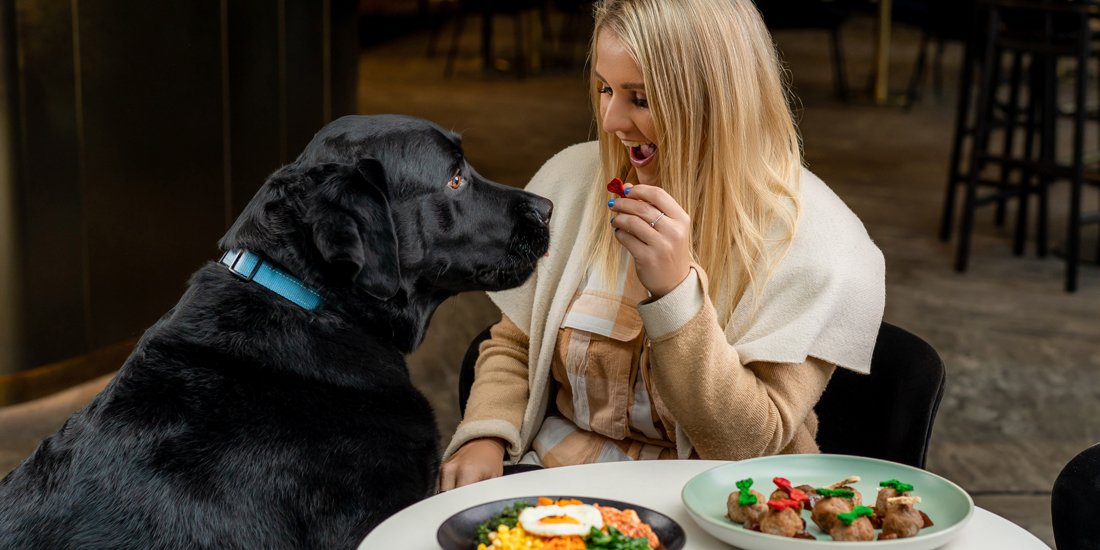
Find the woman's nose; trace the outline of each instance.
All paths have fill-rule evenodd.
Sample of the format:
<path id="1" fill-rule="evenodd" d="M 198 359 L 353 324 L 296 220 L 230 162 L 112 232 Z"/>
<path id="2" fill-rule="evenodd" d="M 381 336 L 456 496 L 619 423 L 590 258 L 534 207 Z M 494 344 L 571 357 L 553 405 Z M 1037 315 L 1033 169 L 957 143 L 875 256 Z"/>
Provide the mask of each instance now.
<path id="1" fill-rule="evenodd" d="M 611 133 L 622 132 L 627 133 L 630 129 L 631 123 L 623 108 L 613 99 L 607 100 L 603 113 L 603 128 L 606 132 Z"/>

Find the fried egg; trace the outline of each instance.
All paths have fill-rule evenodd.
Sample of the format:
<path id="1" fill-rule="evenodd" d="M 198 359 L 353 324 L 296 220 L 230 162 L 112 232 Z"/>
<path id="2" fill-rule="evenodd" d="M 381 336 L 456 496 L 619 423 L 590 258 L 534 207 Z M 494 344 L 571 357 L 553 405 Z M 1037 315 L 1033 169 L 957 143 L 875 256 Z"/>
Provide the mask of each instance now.
<path id="1" fill-rule="evenodd" d="M 601 530 L 604 524 L 602 516 L 598 509 L 590 505 L 585 504 L 561 506 L 557 505 L 549 505 L 524 508 L 519 515 L 518 520 L 525 531 L 531 534 L 548 537 L 578 535 L 583 537 L 588 535 L 593 527 Z"/>

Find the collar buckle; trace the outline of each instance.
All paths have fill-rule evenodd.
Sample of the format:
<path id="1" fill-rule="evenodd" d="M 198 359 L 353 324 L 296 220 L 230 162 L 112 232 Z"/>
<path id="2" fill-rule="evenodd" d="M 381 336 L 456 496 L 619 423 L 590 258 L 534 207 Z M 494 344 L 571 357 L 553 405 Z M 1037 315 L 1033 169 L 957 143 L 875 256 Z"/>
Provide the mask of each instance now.
<path id="1" fill-rule="evenodd" d="M 233 274 L 246 281 L 252 281 L 258 271 L 263 263 L 259 258 L 243 250 L 227 250 L 218 261 L 222 264 L 227 266 Z M 252 259 L 254 261 L 253 265 L 248 265 Z"/>

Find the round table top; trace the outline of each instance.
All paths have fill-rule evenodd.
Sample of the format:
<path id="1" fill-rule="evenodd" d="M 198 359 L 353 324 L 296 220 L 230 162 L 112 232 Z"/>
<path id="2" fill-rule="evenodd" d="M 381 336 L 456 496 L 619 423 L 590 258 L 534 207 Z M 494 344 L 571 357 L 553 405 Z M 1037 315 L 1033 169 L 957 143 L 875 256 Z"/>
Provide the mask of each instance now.
<path id="1" fill-rule="evenodd" d="M 603 463 L 540 470 L 496 478 L 435 495 L 406 508 L 389 518 L 374 529 L 359 546 L 359 550 L 386 548 L 426 549 L 440 547 L 436 541 L 436 531 L 440 524 L 454 514 L 478 504 L 508 498 L 547 494 L 591 496 L 631 503 L 658 511 L 672 518 L 682 526 L 687 536 L 687 550 L 724 550 L 732 547 L 706 533 L 695 523 L 681 501 L 681 488 L 693 477 L 709 469 L 729 463 L 724 461 L 692 460 L 654 460 L 647 461 Z M 945 550 L 959 550 L 981 548 L 1050 550 L 1048 546 L 1026 530 L 991 512 L 975 506 L 974 515 L 961 533 L 941 548 Z"/>

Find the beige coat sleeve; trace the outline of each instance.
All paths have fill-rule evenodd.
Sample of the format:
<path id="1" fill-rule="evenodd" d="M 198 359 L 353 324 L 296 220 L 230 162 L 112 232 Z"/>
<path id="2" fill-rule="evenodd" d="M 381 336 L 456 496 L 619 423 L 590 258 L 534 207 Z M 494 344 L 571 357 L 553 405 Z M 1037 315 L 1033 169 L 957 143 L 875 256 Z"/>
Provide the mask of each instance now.
<path id="1" fill-rule="evenodd" d="M 731 460 L 784 453 L 819 453 L 815 440 L 817 423 L 813 408 L 823 392 L 835 366 L 810 356 L 803 364 L 782 364 L 758 362 L 743 365 L 735 348 L 729 344 L 717 321 L 715 311 L 708 297 L 694 317 L 681 327 L 652 341 L 653 379 L 663 400 L 701 458 Z"/>
<path id="2" fill-rule="evenodd" d="M 475 378 L 467 404 L 465 414 L 444 454 L 445 460 L 463 444 L 479 437 L 499 437 L 508 442 L 510 454 L 517 454 L 521 445 L 519 433 L 529 395 L 528 370 L 528 337 L 518 326 L 504 315 L 501 321 L 491 327 L 490 338 L 481 343 L 475 369 Z"/>

